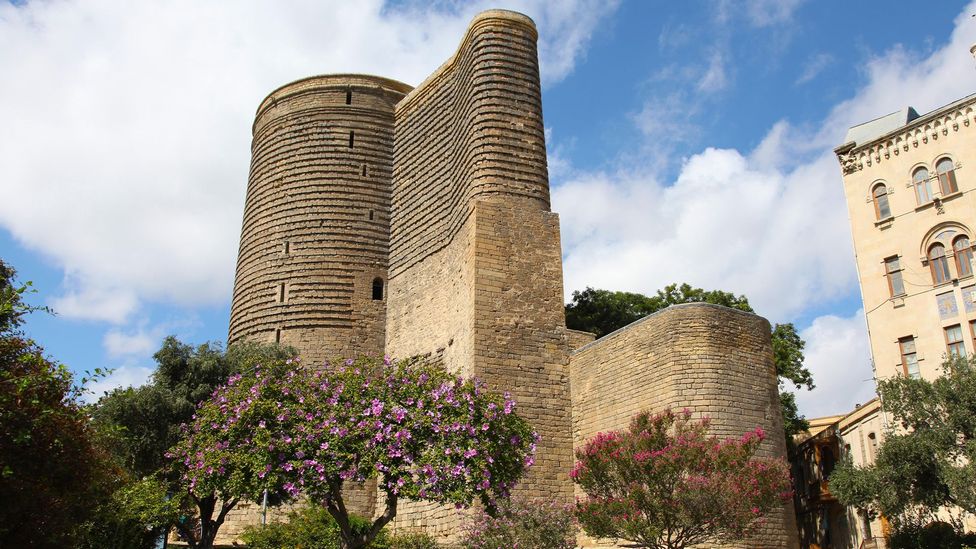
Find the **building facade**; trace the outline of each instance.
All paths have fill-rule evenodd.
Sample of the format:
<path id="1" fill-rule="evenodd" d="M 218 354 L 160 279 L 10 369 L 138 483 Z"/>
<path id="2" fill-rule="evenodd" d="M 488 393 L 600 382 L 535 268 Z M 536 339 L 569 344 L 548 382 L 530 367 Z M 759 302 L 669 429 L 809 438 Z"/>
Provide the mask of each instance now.
<path id="1" fill-rule="evenodd" d="M 976 284 L 973 247 L 976 237 L 976 173 L 970 173 L 976 163 L 976 95 L 972 95 L 922 116 L 909 108 L 851 128 L 843 144 L 835 150 L 842 169 L 858 272 L 876 379 L 904 375 L 933 379 L 941 374 L 941 366 L 946 356 L 976 353 Z"/>
<path id="2" fill-rule="evenodd" d="M 386 354 L 397 358 L 418 357 L 456 373 L 483 378 L 492 390 L 511 392 L 521 413 L 541 435 L 534 466 L 517 489 L 524 495 L 572 504 L 575 493 L 569 477 L 575 448 L 600 431 L 624 428 L 636 413 L 678 407 L 709 416 L 715 434 L 737 436 L 758 426 L 777 436 L 783 429 L 768 321 L 755 315 L 703 303 L 671 307 L 594 342 L 593 335 L 565 328 L 559 217 L 551 211 L 535 27 L 529 17 L 495 9 L 475 17 L 454 56 L 416 88 L 383 78 L 360 75 L 332 75 L 307 78 L 278 88 L 260 104 L 253 129 L 252 156 L 228 341 L 252 340 L 293 345 L 309 366 L 331 358 Z M 463 512 L 449 506 L 401 501 L 392 529 L 424 530 L 448 542 L 456 539 Z M 792 506 L 783 506 L 743 548 L 788 548 L 797 546 Z M 224 543 L 233 541 L 244 525 L 258 523 L 260 506 L 243 503 L 222 532 Z M 367 515 L 377 512 L 375 486 L 352 487 L 356 510 Z M 786 459 L 784 437 L 770 436 L 759 449 L 762 456 Z M 587 547 L 615 546 L 613 540 L 583 540 Z"/>

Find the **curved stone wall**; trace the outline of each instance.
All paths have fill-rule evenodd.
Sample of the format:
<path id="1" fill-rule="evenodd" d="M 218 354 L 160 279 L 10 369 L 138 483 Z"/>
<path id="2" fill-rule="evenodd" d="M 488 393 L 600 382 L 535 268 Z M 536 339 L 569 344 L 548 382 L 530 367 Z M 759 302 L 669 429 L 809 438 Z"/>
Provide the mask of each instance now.
<path id="1" fill-rule="evenodd" d="M 549 211 L 549 194 L 535 24 L 525 15 L 493 9 L 475 17 L 455 55 L 397 105 L 391 253 L 391 277 L 444 248 L 458 232 L 478 199 L 505 200 Z"/>
<path id="2" fill-rule="evenodd" d="M 721 437 L 737 436 L 760 426 L 769 434 L 759 451 L 759 455 L 787 460 L 786 446 L 768 321 L 756 315 L 716 305 L 698 303 L 672 306 L 631 324 L 577 350 L 571 355 L 570 366 L 573 412 L 574 445 L 578 447 L 599 432 L 626 428 L 634 415 L 645 410 L 657 412 L 667 409 L 689 409 L 698 417 L 711 417 L 711 433 Z M 785 508 L 770 520 L 758 538 L 736 546 L 748 549 L 797 547 L 795 519 L 791 503 Z"/>
<path id="3" fill-rule="evenodd" d="M 276 341 L 296 347 L 307 362 L 357 354 L 379 355 L 383 354 L 393 146 L 393 107 L 411 87 L 383 78 L 361 75 L 327 75 L 299 80 L 275 90 L 260 104 L 253 127 L 252 160 L 246 199 L 230 323 L 229 342 L 241 340 Z M 379 299 L 374 299 L 373 286 L 377 279 L 382 286 Z"/>

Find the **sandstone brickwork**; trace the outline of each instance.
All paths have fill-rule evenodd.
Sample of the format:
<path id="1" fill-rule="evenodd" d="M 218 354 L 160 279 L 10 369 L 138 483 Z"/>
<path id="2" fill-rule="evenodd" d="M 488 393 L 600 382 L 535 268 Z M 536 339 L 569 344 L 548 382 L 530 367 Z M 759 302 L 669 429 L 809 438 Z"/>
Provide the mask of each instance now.
<path id="1" fill-rule="evenodd" d="M 565 328 L 559 219 L 550 209 L 535 25 L 522 14 L 492 9 L 475 17 L 454 56 L 415 89 L 383 78 L 357 75 L 320 76 L 295 82 L 273 92 L 260 106 L 254 126 L 253 154 L 230 327 L 230 340 L 278 341 L 297 347 L 308 365 L 339 355 L 419 356 L 450 371 L 484 379 L 492 389 L 514 395 L 519 411 L 541 435 L 535 466 L 517 489 L 526 495 L 571 503 L 575 492 L 569 478 L 573 447 L 600 430 L 620 428 L 639 410 L 682 406 L 713 417 L 718 434 L 739 434 L 760 424 L 776 436 L 762 448 L 766 455 L 786 456 L 767 323 L 761 318 L 711 306 L 675 307 L 595 342 L 592 334 Z M 421 502 L 402 502 L 391 528 L 430 531 L 446 542 L 456 541 L 463 511 Z M 790 547 L 791 515 L 775 522 L 756 547 Z M 373 486 L 351 491 L 363 513 L 379 513 Z M 381 296 L 371 293 L 376 280 L 382 284 Z M 236 526 L 224 534 L 229 541 L 237 534 Z"/>
<path id="2" fill-rule="evenodd" d="M 786 449 L 768 321 L 753 314 L 711 304 L 687 304 L 669 307 L 576 350 L 571 357 L 571 381 L 573 404 L 574 442 L 577 447 L 600 431 L 625 429 L 634 415 L 643 410 L 658 412 L 667 408 L 691 410 L 696 417 L 710 417 L 711 433 L 720 436 L 736 436 L 760 426 L 770 435 L 759 449 L 759 456 L 785 457 Z M 798 543 L 793 509 L 789 504 L 758 538 L 736 547 L 749 548 L 793 547 Z"/>

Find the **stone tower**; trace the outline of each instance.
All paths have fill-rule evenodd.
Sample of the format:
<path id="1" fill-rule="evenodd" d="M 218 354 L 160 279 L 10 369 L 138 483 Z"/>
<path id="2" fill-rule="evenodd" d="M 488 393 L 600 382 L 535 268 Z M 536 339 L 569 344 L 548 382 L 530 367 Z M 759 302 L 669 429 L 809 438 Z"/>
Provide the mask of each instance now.
<path id="1" fill-rule="evenodd" d="M 253 127 L 252 156 L 229 329 L 229 344 L 242 339 L 288 344 L 296 348 L 307 363 L 356 354 L 383 355 L 385 332 L 385 302 L 388 261 L 394 106 L 411 87 L 385 78 L 359 75 L 333 75 L 305 78 L 276 89 L 260 104 Z"/>
<path id="2" fill-rule="evenodd" d="M 783 433 L 768 322 L 754 315 L 702 304 L 671 308 L 593 342 L 593 335 L 565 328 L 559 216 L 551 212 L 535 25 L 526 15 L 493 9 L 475 16 L 454 55 L 416 88 L 373 76 L 333 75 L 300 80 L 274 91 L 258 108 L 229 338 L 280 342 L 295 346 L 309 365 L 327 358 L 363 354 L 421 358 L 453 372 L 484 379 L 492 390 L 513 394 L 519 411 L 541 435 L 535 463 L 517 490 L 526 495 L 571 504 L 575 490 L 569 478 L 574 448 L 599 431 L 622 428 L 632 416 L 644 410 L 687 407 L 697 414 L 712 416 L 717 433 L 730 436 L 761 425 L 768 433 Z M 391 529 L 425 530 L 445 541 L 456 541 L 463 512 L 447 506 L 402 500 Z M 795 548 L 792 510 L 788 505 L 748 548 Z M 355 507 L 366 514 L 378 511 L 374 484 L 350 491 Z M 762 455 L 785 458 L 785 438 L 765 441 Z M 241 512 L 239 522 L 254 521 L 254 507 Z M 606 546 L 597 540 L 583 540 L 587 547 Z M 239 524 L 222 533 L 231 541 Z"/>

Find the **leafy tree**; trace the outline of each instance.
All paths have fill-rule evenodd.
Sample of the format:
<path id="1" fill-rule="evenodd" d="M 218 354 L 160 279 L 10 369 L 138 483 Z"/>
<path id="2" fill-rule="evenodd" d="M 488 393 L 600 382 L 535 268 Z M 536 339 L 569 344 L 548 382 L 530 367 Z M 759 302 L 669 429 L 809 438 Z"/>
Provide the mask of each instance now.
<path id="1" fill-rule="evenodd" d="M 308 505 L 290 513 L 286 522 L 273 523 L 262 526 L 248 526 L 241 537 L 249 549 L 279 549 L 285 547 L 292 547 L 306 549 L 339 549 L 340 535 L 338 524 L 325 508 L 315 505 Z M 352 514 L 350 520 L 353 530 L 359 533 L 367 531 L 371 525 L 370 520 Z M 389 549 L 390 545 L 385 531 L 379 534 L 368 547 L 372 549 Z"/>
<path id="2" fill-rule="evenodd" d="M 75 386 L 70 370 L 46 356 L 42 348 L 22 333 L 21 328 L 25 315 L 38 309 L 25 303 L 22 298 L 29 290 L 29 284 L 17 285 L 14 270 L 0 260 L 0 502 L 0 547 L 71 547 L 78 538 L 78 526 L 91 516 L 92 505 L 107 496 L 116 477 L 110 463 L 97 444 L 97 434 L 90 428 L 79 398 L 83 392 Z"/>
<path id="3" fill-rule="evenodd" d="M 287 347 L 247 342 L 231 345 L 225 352 L 218 343 L 206 343 L 195 347 L 181 342 L 171 335 L 164 340 L 160 349 L 154 355 L 157 367 L 149 383 L 140 387 L 115 389 L 100 398 L 92 411 L 93 418 L 104 430 L 113 434 L 111 447 L 122 464 L 137 478 L 155 475 L 165 464 L 164 454 L 180 439 L 180 425 L 190 422 L 197 405 L 207 398 L 233 374 L 256 363 L 287 359 L 295 355 L 295 351 Z"/>
<path id="4" fill-rule="evenodd" d="M 873 465 L 858 468 L 848 459 L 832 472 L 829 488 L 843 503 L 883 514 L 896 522 L 910 523 L 920 516 L 934 519 L 937 512 L 946 506 L 956 506 L 969 513 L 976 513 L 976 358 L 949 360 L 943 365 L 944 375 L 934 381 L 901 376 L 877 382 L 884 407 L 894 418 L 897 425 L 887 432 Z"/>
<path id="5" fill-rule="evenodd" d="M 185 344 L 171 336 L 165 339 L 159 351 L 154 355 L 157 367 L 149 383 L 139 387 L 118 388 L 104 395 L 91 409 L 94 425 L 105 434 L 105 446 L 111 450 L 115 460 L 125 472 L 128 482 L 118 486 L 114 495 L 97 510 L 99 521 L 86 527 L 85 543 L 87 547 L 153 547 L 156 538 L 171 526 L 180 525 L 188 535 L 191 527 L 179 518 L 198 513 L 196 503 L 184 495 L 178 483 L 179 475 L 166 468 L 165 452 L 179 441 L 180 425 L 191 422 L 197 405 L 208 397 L 234 373 L 257 362 L 268 362 L 294 356 L 293 350 L 275 345 L 248 343 L 232 345 L 225 351 L 216 342 L 193 346 Z"/>
<path id="6" fill-rule="evenodd" d="M 765 436 L 760 428 L 737 439 L 720 440 L 707 434 L 709 420 L 692 422 L 688 411 L 676 414 L 669 410 L 657 415 L 642 413 L 634 417 L 628 430 L 599 434 L 576 451 L 577 462 L 570 476 L 588 496 L 577 504 L 577 516 L 585 531 L 595 537 L 612 537 L 634 542 L 636 547 L 660 549 L 678 549 L 707 542 L 728 543 L 746 538 L 760 525 L 767 513 L 791 499 L 791 484 L 787 467 L 784 461 L 752 457 Z"/>
<path id="7" fill-rule="evenodd" d="M 572 507 L 549 501 L 524 499 L 520 497 L 513 497 L 506 501 L 499 502 L 498 508 L 490 513 L 485 510 L 478 511 L 469 519 L 464 528 L 463 546 L 472 549 L 505 549 L 522 547 L 537 549 L 572 549 L 576 547 L 576 524 Z"/>
<path id="8" fill-rule="evenodd" d="M 589 288 L 574 292 L 572 302 L 566 305 L 566 322 L 568 328 L 592 332 L 598 337 L 602 337 L 643 317 L 672 305 L 701 302 L 720 305 L 748 312 L 754 312 L 746 297 L 718 290 L 708 291 L 685 284 L 672 284 L 659 291 L 653 296 L 627 292 L 618 292 Z M 785 384 L 792 384 L 797 389 L 803 388 L 814 389 L 814 384 L 811 372 L 803 366 L 805 342 L 799 336 L 793 323 L 773 325 L 771 334 L 775 366 L 780 380 L 780 398 L 787 440 L 791 441 L 794 435 L 806 430 L 810 425 L 799 413 L 793 393 L 783 390 Z"/>
<path id="9" fill-rule="evenodd" d="M 222 514 L 240 498 L 253 498 L 265 490 L 297 496 L 301 492 L 314 502 L 323 505 L 339 526 L 342 549 L 357 549 L 371 542 L 396 514 L 399 497 L 468 506 L 477 496 L 486 506 L 507 493 L 531 463 L 536 439 L 527 423 L 514 413 L 515 401 L 485 392 L 481 382 L 454 377 L 433 366 L 360 360 L 313 370 L 300 368 L 295 362 L 280 362 L 233 377 L 196 412 L 196 418 L 171 454 L 190 496 L 196 500 L 224 501 L 223 508 L 215 518 L 202 511 L 205 548 L 222 521 Z M 385 497 L 385 511 L 363 532 L 354 531 L 342 492 L 344 481 L 361 482 L 374 478 Z"/>

